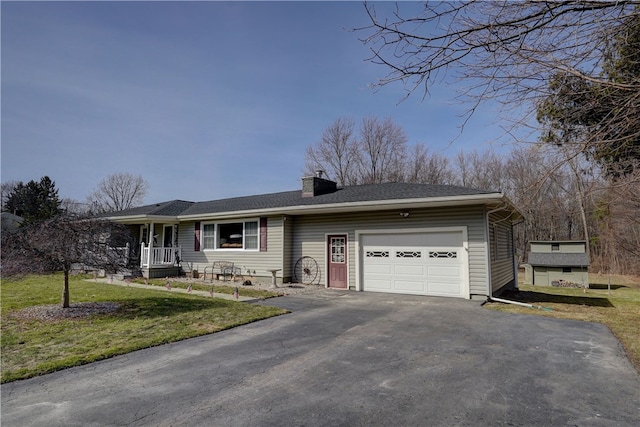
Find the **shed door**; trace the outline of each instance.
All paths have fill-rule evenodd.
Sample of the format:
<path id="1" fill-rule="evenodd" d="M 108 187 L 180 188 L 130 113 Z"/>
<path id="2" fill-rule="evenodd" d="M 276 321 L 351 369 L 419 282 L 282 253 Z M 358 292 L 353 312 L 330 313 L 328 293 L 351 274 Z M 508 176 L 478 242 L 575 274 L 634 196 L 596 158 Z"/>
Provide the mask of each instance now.
<path id="1" fill-rule="evenodd" d="M 363 290 L 368 291 L 459 297 L 467 297 L 464 277 L 466 257 L 463 252 L 463 235 L 461 231 L 444 231 L 438 232 L 399 234 L 362 234 L 362 250 Z"/>

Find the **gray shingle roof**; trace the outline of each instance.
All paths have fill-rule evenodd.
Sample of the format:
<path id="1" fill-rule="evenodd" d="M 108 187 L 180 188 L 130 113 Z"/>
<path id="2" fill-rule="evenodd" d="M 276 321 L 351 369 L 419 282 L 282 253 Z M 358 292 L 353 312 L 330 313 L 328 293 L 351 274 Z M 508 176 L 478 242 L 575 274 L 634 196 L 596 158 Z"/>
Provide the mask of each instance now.
<path id="1" fill-rule="evenodd" d="M 195 203 L 193 202 L 178 200 L 174 200 L 165 202 L 147 205 L 124 210 L 106 214 L 111 217 L 124 216 L 151 215 L 156 216 L 177 216 Z"/>
<path id="2" fill-rule="evenodd" d="M 177 200 L 135 208 L 111 214 L 110 216 L 159 215 L 185 216 L 190 215 L 214 214 L 216 213 L 304 206 L 323 205 L 375 201 L 464 196 L 491 194 L 497 192 L 455 186 L 400 183 L 373 184 L 341 187 L 336 192 L 310 197 L 302 197 L 302 191 L 298 190 L 267 194 L 231 198 L 200 202 L 189 202 Z"/>
<path id="3" fill-rule="evenodd" d="M 335 192 L 311 197 L 302 197 L 302 192 L 299 190 L 277 193 L 216 200 L 196 203 L 182 213 L 181 215 L 194 215 L 212 213 L 267 209 L 300 206 L 305 206 L 374 201 L 455 196 L 488 194 L 492 192 L 453 186 L 397 183 L 378 184 L 351 186 L 340 188 Z"/>
<path id="4" fill-rule="evenodd" d="M 529 254 L 528 263 L 533 266 L 561 267 L 584 266 L 584 267 L 589 266 L 590 262 L 589 258 L 586 253 L 543 253 L 531 252 Z"/>

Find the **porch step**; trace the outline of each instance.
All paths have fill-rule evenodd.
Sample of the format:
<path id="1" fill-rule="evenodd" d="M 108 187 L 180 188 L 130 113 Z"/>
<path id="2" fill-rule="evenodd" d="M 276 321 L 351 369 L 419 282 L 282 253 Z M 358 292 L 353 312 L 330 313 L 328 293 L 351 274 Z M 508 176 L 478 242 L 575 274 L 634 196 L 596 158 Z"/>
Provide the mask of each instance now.
<path id="1" fill-rule="evenodd" d="M 141 277 L 143 276 L 142 271 L 138 268 L 131 269 L 124 269 L 116 273 L 112 274 L 108 274 L 107 277 L 113 280 L 117 280 L 122 281 L 126 279 Z"/>

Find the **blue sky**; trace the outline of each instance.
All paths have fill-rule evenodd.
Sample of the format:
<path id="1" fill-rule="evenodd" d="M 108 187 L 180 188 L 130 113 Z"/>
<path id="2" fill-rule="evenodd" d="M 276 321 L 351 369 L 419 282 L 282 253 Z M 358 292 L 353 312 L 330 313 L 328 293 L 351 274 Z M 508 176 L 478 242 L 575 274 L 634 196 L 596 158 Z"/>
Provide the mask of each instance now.
<path id="1" fill-rule="evenodd" d="M 475 114 L 461 136 L 458 128 L 463 108 L 452 101 L 457 86 L 444 83 L 425 101 L 419 93 L 402 102 L 405 91 L 401 84 L 374 90 L 369 86 L 388 71 L 367 61 L 369 49 L 358 40 L 366 34 L 347 31 L 369 22 L 360 2 L 233 2 L 19 2 L 2 2 L 1 175 L 2 182 L 38 180 L 46 174 L 55 181 L 61 196 L 83 201 L 105 176 L 122 171 L 141 176 L 151 185 L 145 203 L 177 199 L 196 201 L 298 189 L 303 172 L 305 148 L 319 141 L 323 130 L 337 118 L 390 117 L 408 134 L 410 144 L 425 143 L 430 149 L 451 157 L 461 150 L 482 149 L 503 134 L 495 122 L 497 112 L 485 109 Z M 389 3 L 376 5 L 377 9 L 393 7 Z"/>

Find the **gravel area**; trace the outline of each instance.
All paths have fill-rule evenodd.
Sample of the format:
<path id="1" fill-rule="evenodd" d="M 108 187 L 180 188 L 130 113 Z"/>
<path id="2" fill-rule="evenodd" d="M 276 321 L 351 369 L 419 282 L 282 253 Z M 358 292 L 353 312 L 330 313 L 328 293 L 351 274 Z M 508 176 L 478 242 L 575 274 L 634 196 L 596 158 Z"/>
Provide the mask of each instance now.
<path id="1" fill-rule="evenodd" d="M 205 285 L 228 286 L 236 286 L 240 288 L 251 289 L 264 290 L 284 295 L 293 295 L 300 294 L 315 293 L 327 289 L 322 285 L 308 285 L 293 283 L 280 284 L 275 288 L 271 282 L 267 283 L 264 281 L 253 281 L 249 279 L 232 281 L 208 280 L 185 278 L 171 278 L 170 281 L 177 281 L 196 284 Z"/>

